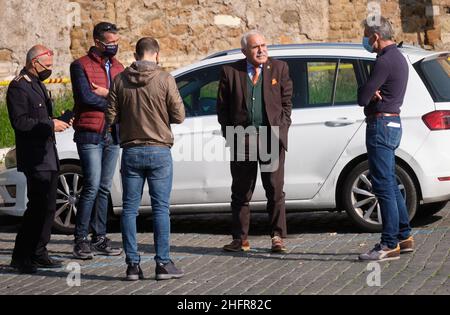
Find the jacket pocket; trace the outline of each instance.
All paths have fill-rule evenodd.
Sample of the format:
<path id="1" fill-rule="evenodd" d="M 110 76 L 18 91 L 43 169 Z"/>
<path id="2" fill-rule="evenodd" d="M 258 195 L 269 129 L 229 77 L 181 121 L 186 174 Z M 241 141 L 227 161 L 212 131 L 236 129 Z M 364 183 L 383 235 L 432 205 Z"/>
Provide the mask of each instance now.
<path id="1" fill-rule="evenodd" d="M 46 119 L 49 117 L 46 105 L 45 103 L 36 103 L 32 105 L 32 114 L 33 118 L 36 118 L 42 120 L 42 119 Z"/>

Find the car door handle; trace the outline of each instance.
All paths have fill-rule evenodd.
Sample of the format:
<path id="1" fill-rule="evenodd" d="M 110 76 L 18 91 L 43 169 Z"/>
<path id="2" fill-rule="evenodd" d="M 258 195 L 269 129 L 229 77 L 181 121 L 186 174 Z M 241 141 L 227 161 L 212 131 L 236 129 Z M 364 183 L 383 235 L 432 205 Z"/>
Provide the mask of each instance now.
<path id="1" fill-rule="evenodd" d="M 212 134 L 216 136 L 222 136 L 222 134 L 221 130 L 215 130 L 211 132 L 213 133 Z"/>
<path id="2" fill-rule="evenodd" d="M 325 124 L 326 126 L 331 127 L 338 127 L 350 125 L 356 123 L 356 121 L 354 120 L 348 120 L 350 119 L 343 117 L 345 118 L 339 118 L 335 120 L 330 121 L 326 121 Z"/>

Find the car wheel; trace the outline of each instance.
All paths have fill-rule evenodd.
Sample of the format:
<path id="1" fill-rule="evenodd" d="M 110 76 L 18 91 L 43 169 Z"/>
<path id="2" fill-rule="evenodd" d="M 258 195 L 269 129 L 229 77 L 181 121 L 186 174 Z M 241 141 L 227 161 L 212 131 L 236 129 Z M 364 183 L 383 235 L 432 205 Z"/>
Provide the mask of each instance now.
<path id="1" fill-rule="evenodd" d="M 348 214 L 358 227 L 367 232 L 380 232 L 382 229 L 382 224 L 380 208 L 378 201 L 372 190 L 372 185 L 369 178 L 369 168 L 367 160 L 360 163 L 349 172 L 346 177 L 341 192 L 342 204 Z M 411 177 L 403 167 L 396 165 L 397 181 L 401 192 L 405 198 L 410 220 L 414 217 L 418 206 L 417 190 Z"/>
<path id="2" fill-rule="evenodd" d="M 75 229 L 75 219 L 77 211 L 77 207 L 80 195 L 83 185 L 83 178 L 81 166 L 70 164 L 61 165 L 59 174 L 57 190 L 57 197 L 55 217 L 53 227 L 56 232 L 67 234 L 73 234 Z"/>
<path id="3" fill-rule="evenodd" d="M 425 218 L 433 215 L 437 213 L 447 206 L 448 201 L 441 201 L 443 202 L 438 202 L 421 205 L 419 206 L 416 218 Z"/>

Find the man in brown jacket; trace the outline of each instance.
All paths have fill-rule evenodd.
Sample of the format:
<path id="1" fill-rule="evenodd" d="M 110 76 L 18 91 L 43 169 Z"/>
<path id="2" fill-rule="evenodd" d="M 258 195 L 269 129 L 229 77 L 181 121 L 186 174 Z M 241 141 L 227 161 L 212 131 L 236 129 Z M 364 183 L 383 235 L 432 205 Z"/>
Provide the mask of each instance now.
<path id="1" fill-rule="evenodd" d="M 250 215 L 249 203 L 252 197 L 257 177 L 258 162 L 261 168 L 261 176 L 267 199 L 267 208 L 271 226 L 272 252 L 282 252 L 286 250 L 283 240 L 286 236 L 285 195 L 283 191 L 284 181 L 284 168 L 285 152 L 287 148 L 288 130 L 291 123 L 292 95 L 293 91 L 292 82 L 289 76 L 288 65 L 284 62 L 269 58 L 265 37 L 259 31 L 250 31 L 242 37 L 241 44 L 242 52 L 247 58 L 223 67 L 219 87 L 217 107 L 218 119 L 228 143 L 231 143 L 234 157 L 231 162 L 232 188 L 231 205 L 233 218 L 232 229 L 233 241 L 222 248 L 226 251 L 246 251 L 250 249 L 248 238 Z M 276 149 L 269 152 L 273 159 L 277 159 L 278 167 L 269 171 L 264 171 L 265 162 L 261 157 L 263 145 L 273 148 L 274 141 Z M 235 127 L 247 128 L 244 136 L 245 160 L 239 159 L 239 133 Z M 251 150 L 252 138 L 256 138 L 257 148 L 257 159 L 251 159 Z"/>
<path id="2" fill-rule="evenodd" d="M 156 40 L 147 37 L 139 40 L 136 46 L 135 57 L 137 61 L 127 68 L 115 79 L 110 91 L 110 104 L 106 113 L 106 119 L 110 124 L 116 121 L 120 124 L 120 144 L 123 149 L 121 171 L 123 190 L 123 210 L 121 220 L 123 242 L 128 266 L 126 276 L 128 280 L 134 280 L 143 279 L 136 239 L 136 218 L 142 195 L 142 189 L 146 179 L 148 183 L 152 206 L 156 269 L 156 280 L 162 280 L 183 277 L 183 272 L 176 268 L 169 255 L 170 247 L 170 223 L 169 210 L 173 171 L 172 160 L 170 148 L 173 144 L 173 136 L 170 123 L 183 123 L 185 116 L 184 106 L 173 77 L 158 66 L 159 56 L 159 46 Z"/>

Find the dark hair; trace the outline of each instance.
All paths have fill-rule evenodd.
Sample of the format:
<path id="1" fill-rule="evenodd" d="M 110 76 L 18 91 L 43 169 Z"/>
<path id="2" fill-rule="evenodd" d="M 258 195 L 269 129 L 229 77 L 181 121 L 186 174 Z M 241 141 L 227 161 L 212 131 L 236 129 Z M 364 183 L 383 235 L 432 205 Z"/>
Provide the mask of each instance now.
<path id="1" fill-rule="evenodd" d="M 115 34 L 119 31 L 118 30 L 116 25 L 108 22 L 101 22 L 97 24 L 96 24 L 93 31 L 93 38 L 102 41 L 106 40 L 105 39 L 105 33 L 111 33 Z"/>
<path id="2" fill-rule="evenodd" d="M 159 46 L 158 42 L 154 39 L 150 37 L 144 37 L 139 40 L 136 45 L 136 53 L 139 58 L 141 58 L 146 54 L 144 53 L 149 52 L 153 54 L 158 53 L 160 49 Z"/>

